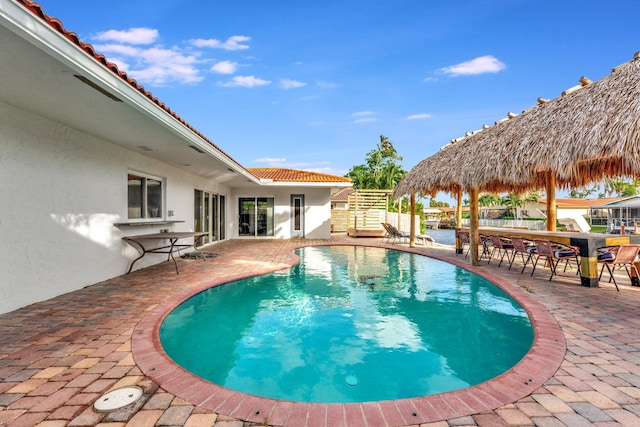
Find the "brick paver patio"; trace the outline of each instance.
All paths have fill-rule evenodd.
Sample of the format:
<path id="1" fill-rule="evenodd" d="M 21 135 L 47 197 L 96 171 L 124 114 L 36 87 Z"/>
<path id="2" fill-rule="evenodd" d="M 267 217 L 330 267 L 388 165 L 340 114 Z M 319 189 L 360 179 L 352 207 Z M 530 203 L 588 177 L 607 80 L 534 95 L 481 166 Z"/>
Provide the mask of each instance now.
<path id="1" fill-rule="evenodd" d="M 337 413 L 334 407 L 315 413 L 301 413 L 284 404 L 273 407 L 262 421 L 246 422 L 210 410 L 169 393 L 143 372 L 144 364 L 136 364 L 132 344 L 149 314 L 178 294 L 201 288 L 212 282 L 286 267 L 295 261 L 291 249 L 305 245 L 336 243 L 362 243 L 384 246 L 379 239 L 355 239 L 336 235 L 331 241 L 288 240 L 228 241 L 209 247 L 218 257 L 210 260 L 180 259 L 180 275 L 176 275 L 172 264 L 164 263 L 107 281 L 0 316 L 0 426 L 206 426 L 227 427 L 260 425 L 269 420 L 284 420 L 289 425 L 351 425 L 350 420 L 361 426 L 363 414 L 372 414 L 370 405 L 363 404 L 360 413 L 352 413 L 351 409 Z M 628 286 L 628 279 L 620 275 L 620 292 L 604 281 L 599 288 L 583 288 L 573 272 L 561 273 L 552 282 L 548 282 L 548 269 L 538 269 L 534 277 L 484 262 L 478 269 L 497 276 L 545 306 L 560 325 L 567 347 L 561 366 L 544 384 L 534 387 L 528 395 L 514 402 L 468 415 L 420 425 L 436 427 L 461 426 L 640 426 L 640 289 Z M 128 407 L 107 413 L 94 412 L 93 402 L 107 391 L 128 385 L 137 385 L 144 390 L 143 398 Z M 400 404 L 386 404 L 367 425 L 419 425 L 406 420 Z M 418 252 L 459 261 L 464 259 L 448 247 L 417 247 Z"/>

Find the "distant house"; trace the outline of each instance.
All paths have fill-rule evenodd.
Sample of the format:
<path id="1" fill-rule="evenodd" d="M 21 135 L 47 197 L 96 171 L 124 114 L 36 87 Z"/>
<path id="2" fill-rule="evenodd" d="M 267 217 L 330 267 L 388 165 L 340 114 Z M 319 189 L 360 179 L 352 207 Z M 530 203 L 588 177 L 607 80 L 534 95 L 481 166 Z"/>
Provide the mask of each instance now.
<path id="1" fill-rule="evenodd" d="M 576 216 L 589 217 L 591 213 L 591 207 L 601 205 L 611 202 L 620 200 L 619 196 L 618 198 L 600 198 L 592 199 L 570 198 L 556 198 L 557 214 L 557 218 L 570 218 Z M 522 210 L 523 216 L 535 218 L 546 217 L 546 207 L 547 199 L 539 199 L 538 203 L 526 203 Z"/>
<path id="2" fill-rule="evenodd" d="M 138 252 L 121 239 L 129 235 L 156 233 L 162 229 L 177 231 L 205 231 L 204 244 L 228 239 L 285 238 L 297 237 L 317 239 L 330 238 L 331 195 L 353 184 L 348 178 L 288 169 L 247 169 L 172 110 L 56 20 L 47 16 L 38 4 L 27 0 L 1 1 L 0 10 L 0 168 L 0 228 L 3 244 L 0 250 L 0 313 L 71 291 L 123 274 Z M 142 268 L 165 259 L 162 255 L 149 255 L 135 265 Z"/>
<path id="3" fill-rule="evenodd" d="M 640 226 L 640 196 L 629 196 L 631 197 L 620 198 L 608 201 L 604 199 L 597 199 L 603 201 L 599 204 L 591 206 L 591 214 L 592 224 L 595 221 L 603 225 L 607 225 L 608 231 L 619 231 L 623 225 L 628 231 Z"/>
<path id="4" fill-rule="evenodd" d="M 331 209 L 340 209 L 344 210 L 348 209 L 349 195 L 355 190 L 351 187 L 345 188 L 332 195 L 331 200 Z"/>

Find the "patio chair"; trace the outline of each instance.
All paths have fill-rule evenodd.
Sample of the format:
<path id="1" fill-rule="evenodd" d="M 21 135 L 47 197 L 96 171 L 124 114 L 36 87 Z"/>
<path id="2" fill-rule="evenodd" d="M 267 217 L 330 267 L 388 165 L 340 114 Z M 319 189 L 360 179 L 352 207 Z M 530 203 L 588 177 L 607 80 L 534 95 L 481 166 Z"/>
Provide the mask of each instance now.
<path id="1" fill-rule="evenodd" d="M 640 261 L 639 256 L 640 244 L 626 244 L 620 246 L 616 252 L 614 258 L 610 260 L 603 259 L 598 261 L 603 264 L 600 276 L 601 277 L 605 267 L 606 267 L 610 276 L 609 281 L 613 280 L 615 287 L 619 292 L 619 289 L 613 273 L 615 266 L 624 267 L 630 279 L 633 286 L 640 286 L 639 280 L 640 276 L 637 265 Z"/>
<path id="2" fill-rule="evenodd" d="M 515 255 L 514 251 L 514 247 L 510 240 L 508 240 L 500 236 L 492 235 L 490 237 L 493 249 L 489 258 L 489 264 L 493 256 L 497 250 L 500 260 L 498 267 L 500 267 L 506 255 L 508 261 L 511 265 L 511 254 Z"/>
<path id="3" fill-rule="evenodd" d="M 557 244 L 552 244 L 551 241 L 542 239 L 534 239 L 534 243 L 536 247 L 538 257 L 535 261 L 531 276 L 533 276 L 540 258 L 545 258 L 545 261 L 549 264 L 551 271 L 549 281 L 551 281 L 554 275 L 557 275 L 557 267 L 561 261 L 565 261 L 565 266 L 564 271 L 566 271 L 569 261 L 574 260 L 577 266 L 577 270 L 576 274 L 580 274 L 580 264 L 577 251 L 573 248 Z"/>
<path id="4" fill-rule="evenodd" d="M 599 281 L 602 280 L 602 276 L 604 272 L 606 263 L 611 263 L 616 257 L 617 252 L 620 246 L 615 246 L 611 247 L 598 248 L 597 253 L 597 262 L 602 265 L 600 268 Z M 609 281 L 610 284 L 613 278 L 611 275 Z M 622 268 L 620 265 L 618 268 Z"/>
<path id="5" fill-rule="evenodd" d="M 490 240 L 487 236 L 480 234 L 479 237 L 478 246 L 482 247 L 482 251 L 479 256 L 479 260 L 486 256 L 487 258 L 490 254 Z M 460 231 L 458 234 L 461 240 L 461 247 L 464 251 L 465 245 L 467 249 L 465 253 L 465 257 L 467 259 L 470 248 L 470 236 L 469 232 L 464 231 Z"/>
<path id="6" fill-rule="evenodd" d="M 393 236 L 393 244 L 397 240 L 410 239 L 410 233 L 398 230 L 396 227 L 389 223 L 381 223 L 389 235 Z M 434 239 L 431 236 L 418 234 L 419 235 L 414 235 L 416 239 L 422 240 L 422 244 L 426 245 L 426 242 L 434 243 Z"/>
<path id="7" fill-rule="evenodd" d="M 389 237 L 387 240 L 387 244 L 391 240 L 392 245 L 397 241 L 402 241 L 402 239 L 410 239 L 410 233 L 400 231 L 395 227 L 389 223 L 381 223 L 385 229 Z"/>
<path id="8" fill-rule="evenodd" d="M 386 239 L 386 243 L 389 243 L 389 240 L 393 238 L 393 234 L 389 228 L 388 227 L 386 223 L 381 223 L 385 231 L 385 233 L 383 237 L 383 239 Z"/>
<path id="9" fill-rule="evenodd" d="M 465 248 L 467 248 L 466 255 L 465 253 L 465 258 L 467 256 L 470 244 L 470 236 L 468 232 L 464 231 L 458 231 L 458 237 L 460 241 L 460 246 L 461 252 L 459 253 L 463 253 L 465 252 Z"/>
<path id="10" fill-rule="evenodd" d="M 531 261 L 533 266 L 533 259 L 534 255 L 537 255 L 537 250 L 534 244 L 529 241 L 525 241 L 522 237 L 516 236 L 511 236 L 511 241 L 513 245 L 514 249 L 513 248 L 514 253 L 512 257 L 509 269 L 511 269 L 513 262 L 519 253 L 524 264 L 521 273 L 522 275 L 529 261 Z"/>
<path id="11" fill-rule="evenodd" d="M 392 242 L 390 243 L 394 244 L 396 239 L 401 238 L 390 226 L 390 224 L 386 223 L 381 223 L 381 224 L 385 230 L 385 233 L 386 243 Z"/>

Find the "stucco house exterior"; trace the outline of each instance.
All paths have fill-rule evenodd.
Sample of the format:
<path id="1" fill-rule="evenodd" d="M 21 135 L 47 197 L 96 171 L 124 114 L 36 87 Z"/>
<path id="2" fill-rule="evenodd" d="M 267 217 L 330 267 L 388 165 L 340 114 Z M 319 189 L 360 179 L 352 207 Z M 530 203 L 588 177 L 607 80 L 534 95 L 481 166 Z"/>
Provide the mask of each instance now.
<path id="1" fill-rule="evenodd" d="M 297 237 L 318 239 L 330 237 L 330 195 L 352 183 L 346 178 L 309 172 L 278 169 L 246 169 L 159 100 L 52 17 L 48 17 L 38 4 L 25 0 L 0 0 L 0 188 L 0 314 L 123 274 L 138 252 L 121 238 L 163 230 L 207 232 L 203 244 L 228 239 L 284 238 Z M 165 256 L 154 254 L 139 260 L 137 269 L 165 260 Z"/>
<path id="2" fill-rule="evenodd" d="M 618 196 L 617 198 L 599 198 L 593 199 L 571 198 L 556 198 L 557 216 L 559 218 L 569 218 L 579 216 L 588 217 L 592 207 L 601 205 L 620 200 Z M 523 209 L 523 215 L 531 217 L 542 217 L 546 216 L 546 206 L 547 200 L 543 198 L 534 203 L 526 203 Z"/>

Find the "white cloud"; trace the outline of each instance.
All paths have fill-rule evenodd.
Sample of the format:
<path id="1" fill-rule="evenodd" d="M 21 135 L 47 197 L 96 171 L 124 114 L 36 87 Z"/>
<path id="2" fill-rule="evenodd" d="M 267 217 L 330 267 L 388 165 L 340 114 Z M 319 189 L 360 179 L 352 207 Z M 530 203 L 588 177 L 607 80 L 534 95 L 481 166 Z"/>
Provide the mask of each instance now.
<path id="1" fill-rule="evenodd" d="M 361 112 L 356 112 L 352 114 L 353 117 L 357 117 L 357 119 L 353 120 L 352 123 L 356 124 L 360 124 L 364 123 L 373 122 L 378 120 L 375 116 L 376 113 L 372 111 L 359 111 Z"/>
<path id="2" fill-rule="evenodd" d="M 307 84 L 308 83 L 299 81 L 288 79 L 282 79 L 280 82 L 280 87 L 286 90 L 291 89 L 303 87 L 307 85 Z"/>
<path id="3" fill-rule="evenodd" d="M 128 45 L 116 44 L 95 44 L 94 47 L 98 52 L 104 53 L 115 54 L 124 56 L 137 57 L 144 49 Z M 108 59 L 111 60 L 111 58 Z"/>
<path id="4" fill-rule="evenodd" d="M 372 122 L 377 121 L 378 119 L 374 117 L 367 117 L 363 118 L 357 119 L 353 121 L 354 124 L 358 124 Z"/>
<path id="5" fill-rule="evenodd" d="M 321 89 L 333 89 L 338 87 L 338 84 L 330 82 L 322 81 L 316 81 L 316 86 L 320 88 Z"/>
<path id="6" fill-rule="evenodd" d="M 238 64 L 235 62 L 224 60 L 226 61 L 220 61 L 213 65 L 210 70 L 213 72 L 220 74 L 234 74 L 238 68 Z"/>
<path id="7" fill-rule="evenodd" d="M 203 78 L 198 67 L 199 59 L 196 53 L 185 53 L 178 48 L 169 49 L 158 47 L 141 48 L 119 44 L 106 44 L 104 45 L 95 45 L 96 50 L 107 55 L 113 54 L 113 57 L 109 57 L 110 61 L 116 63 L 118 67 L 125 71 L 134 79 L 155 85 L 164 85 L 172 83 L 192 84 L 201 81 Z"/>
<path id="8" fill-rule="evenodd" d="M 427 119 L 431 117 L 431 115 L 426 113 L 419 113 L 421 114 L 416 114 L 407 116 L 405 119 L 406 120 L 420 120 Z"/>
<path id="9" fill-rule="evenodd" d="M 506 65 L 493 56 L 489 55 L 485 55 L 466 62 L 442 68 L 441 71 L 452 76 L 469 75 L 474 75 L 488 73 L 496 73 L 506 68 Z"/>
<path id="10" fill-rule="evenodd" d="M 426 77 L 424 80 L 425 83 L 430 83 L 439 81 L 438 80 L 438 79 L 434 77 Z"/>
<path id="11" fill-rule="evenodd" d="M 228 38 L 226 41 L 222 42 L 216 39 L 194 39 L 189 42 L 196 47 L 203 48 L 214 48 L 228 50 L 232 51 L 249 49 L 249 45 L 243 43 L 251 40 L 251 38 L 246 36 L 239 35 L 235 35 Z"/>
<path id="12" fill-rule="evenodd" d="M 129 28 L 131 29 L 121 31 L 119 30 L 110 30 L 98 33 L 97 35 L 92 38 L 102 41 L 113 41 L 121 43 L 134 44 L 150 44 L 155 42 L 159 35 L 158 30 L 149 28 Z"/>
<path id="13" fill-rule="evenodd" d="M 285 158 L 260 158 L 255 160 L 256 163 L 278 164 L 281 164 L 286 163 L 287 159 Z"/>
<path id="14" fill-rule="evenodd" d="M 160 38 L 158 29 L 146 28 L 131 28 L 127 30 L 109 30 L 97 34 L 91 38 L 99 43 L 93 44 L 98 52 L 105 54 L 110 62 L 117 64 L 118 68 L 145 85 L 193 84 L 203 80 L 208 67 L 210 72 L 229 75 L 237 72 L 239 65 L 235 62 L 228 60 L 219 60 L 211 66 L 212 61 L 207 58 L 203 58 L 203 49 L 209 47 L 230 50 L 240 50 L 250 48 L 247 44 L 251 37 L 237 35 L 230 37 L 225 41 L 200 39 L 187 41 L 168 48 L 157 42 Z M 260 79 L 253 76 L 237 77 L 222 86 L 237 86 L 250 87 L 266 85 L 272 82 Z"/>
<path id="15" fill-rule="evenodd" d="M 269 85 L 272 82 L 270 81 L 258 78 L 254 76 L 234 76 L 233 79 L 225 83 L 219 83 L 220 86 L 225 87 L 242 87 L 251 88 L 253 87 Z"/>

